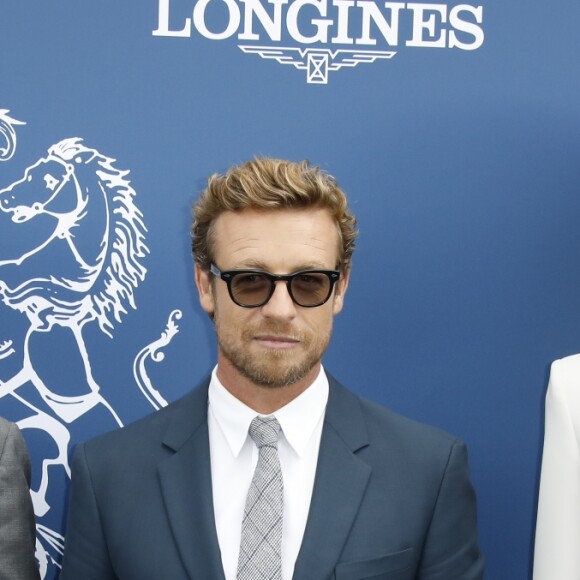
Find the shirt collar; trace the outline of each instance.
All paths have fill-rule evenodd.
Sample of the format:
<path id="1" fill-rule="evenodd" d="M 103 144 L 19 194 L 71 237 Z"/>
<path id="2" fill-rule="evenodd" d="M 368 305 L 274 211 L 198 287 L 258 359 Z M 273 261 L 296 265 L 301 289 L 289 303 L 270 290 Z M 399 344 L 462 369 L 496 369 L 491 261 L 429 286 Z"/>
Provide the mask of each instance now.
<path id="1" fill-rule="evenodd" d="M 322 367 L 313 383 L 300 395 L 273 414 L 280 423 L 283 435 L 290 446 L 299 456 L 303 454 L 311 437 L 317 425 L 324 415 L 329 393 L 328 379 Z M 247 438 L 251 421 L 256 417 L 257 413 L 234 396 L 222 385 L 217 376 L 217 365 L 212 372 L 208 393 L 209 409 L 215 419 L 229 446 L 234 457 L 238 456 Z"/>

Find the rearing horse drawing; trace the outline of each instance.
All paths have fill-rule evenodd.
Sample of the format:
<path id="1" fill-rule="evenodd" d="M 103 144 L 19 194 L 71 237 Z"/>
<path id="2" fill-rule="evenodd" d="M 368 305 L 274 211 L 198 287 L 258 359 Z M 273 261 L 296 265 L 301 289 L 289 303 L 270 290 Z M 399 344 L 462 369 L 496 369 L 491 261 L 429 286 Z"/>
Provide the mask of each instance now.
<path id="1" fill-rule="evenodd" d="M 0 327 L 0 358 L 20 356 L 23 362 L 15 374 L 0 384 L 0 398 L 12 396 L 29 410 L 30 416 L 18 422 L 21 428 L 39 429 L 49 434 L 56 444 L 57 456 L 43 460 L 41 485 L 32 492 L 37 517 L 46 514 L 50 508 L 46 496 L 49 468 L 60 465 L 70 477 L 68 461 L 69 431 L 67 426 L 98 405 L 108 411 L 116 424 L 123 424 L 115 411 L 102 395 L 92 373 L 83 333 L 84 326 L 94 321 L 105 334 L 112 336 L 113 326 L 130 307 L 135 308 L 133 292 L 145 277 L 146 269 L 143 263 L 148 251 L 145 242 L 146 229 L 140 212 L 134 202 L 135 192 L 127 178 L 129 172 L 116 169 L 113 160 L 84 145 L 79 138 L 65 139 L 48 149 L 48 154 L 26 170 L 22 178 L 0 192 L 0 230 L 3 234 L 0 249 L 0 302 L 25 316 L 28 326 L 20 352 L 16 351 L 10 337 L 3 337 Z M 63 388 L 59 366 L 64 370 L 71 361 L 75 361 L 78 376 Z M 19 388 L 32 384 L 39 395 L 38 402 L 19 394 Z M 54 547 L 55 539 L 46 528 L 43 540 Z M 48 352 L 53 369 L 48 369 L 42 362 Z M 41 350 L 44 357 L 35 356 Z"/>

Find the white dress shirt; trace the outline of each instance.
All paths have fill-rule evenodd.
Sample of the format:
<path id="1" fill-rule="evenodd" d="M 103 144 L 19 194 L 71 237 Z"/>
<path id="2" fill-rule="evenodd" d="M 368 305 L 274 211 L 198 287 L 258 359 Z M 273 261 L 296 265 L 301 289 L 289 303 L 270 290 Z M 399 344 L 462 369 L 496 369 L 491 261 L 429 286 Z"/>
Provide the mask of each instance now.
<path id="1" fill-rule="evenodd" d="M 217 367 L 213 370 L 208 393 L 208 421 L 214 513 L 222 561 L 226 580 L 236 580 L 242 521 L 247 494 L 258 459 L 258 449 L 249 435 L 249 424 L 258 414 L 227 391 L 217 377 Z M 282 552 L 282 580 L 291 580 L 304 533 L 311 501 L 325 410 L 328 399 L 329 386 L 326 375 L 322 368 L 313 384 L 295 399 L 273 414 L 282 427 L 278 447 L 284 485 L 284 502 Z"/>

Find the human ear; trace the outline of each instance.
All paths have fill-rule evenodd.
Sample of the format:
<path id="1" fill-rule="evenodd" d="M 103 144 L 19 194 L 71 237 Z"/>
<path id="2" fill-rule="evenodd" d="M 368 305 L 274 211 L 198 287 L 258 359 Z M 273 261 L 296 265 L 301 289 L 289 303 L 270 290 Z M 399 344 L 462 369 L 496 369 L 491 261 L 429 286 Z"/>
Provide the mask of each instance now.
<path id="1" fill-rule="evenodd" d="M 336 282 L 335 287 L 333 301 L 333 314 L 335 315 L 339 313 L 342 309 L 344 304 L 344 297 L 346 293 L 348 287 L 350 276 L 350 270 L 345 270 L 341 272 L 340 279 Z"/>
<path id="2" fill-rule="evenodd" d="M 197 262 L 195 265 L 195 278 L 200 304 L 203 310 L 209 315 L 213 315 L 215 308 L 215 304 L 213 292 L 213 286 L 210 277 L 210 273 L 202 268 Z"/>

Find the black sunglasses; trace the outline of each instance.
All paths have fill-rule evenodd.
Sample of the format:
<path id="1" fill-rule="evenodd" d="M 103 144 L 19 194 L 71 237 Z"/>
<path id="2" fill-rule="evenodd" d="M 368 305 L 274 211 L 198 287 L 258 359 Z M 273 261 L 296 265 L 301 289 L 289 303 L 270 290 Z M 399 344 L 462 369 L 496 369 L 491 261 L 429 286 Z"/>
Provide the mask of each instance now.
<path id="1" fill-rule="evenodd" d="M 298 305 L 304 307 L 316 307 L 326 303 L 332 292 L 335 283 L 339 280 L 340 272 L 336 270 L 306 270 L 286 275 L 277 275 L 258 270 L 245 269 L 222 271 L 212 263 L 209 271 L 227 283 L 229 294 L 234 303 L 242 307 L 251 308 L 263 306 L 269 301 L 275 290 L 275 283 L 279 281 L 287 282 L 288 291 L 292 300 Z"/>

